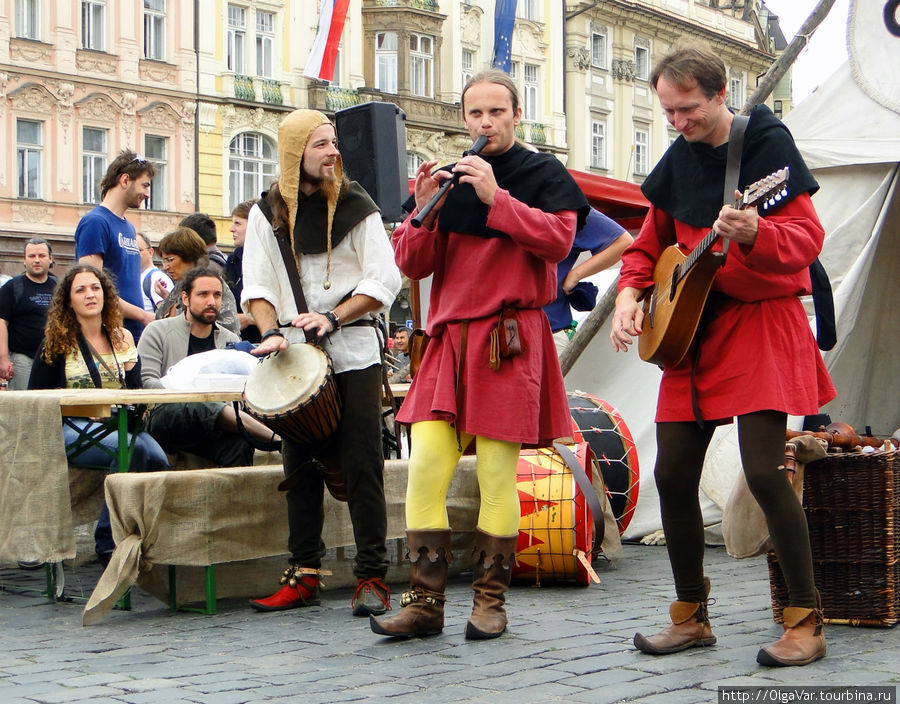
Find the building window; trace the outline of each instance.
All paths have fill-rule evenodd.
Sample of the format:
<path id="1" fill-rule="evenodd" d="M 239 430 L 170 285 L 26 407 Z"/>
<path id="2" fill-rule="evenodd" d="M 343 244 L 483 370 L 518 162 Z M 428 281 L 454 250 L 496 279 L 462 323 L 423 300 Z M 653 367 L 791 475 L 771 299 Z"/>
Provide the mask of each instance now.
<path id="1" fill-rule="evenodd" d="M 635 78 L 645 81 L 649 79 L 650 71 L 650 53 L 648 48 L 644 46 L 635 46 L 634 55 L 635 59 Z"/>
<path id="2" fill-rule="evenodd" d="M 416 177 L 416 173 L 418 169 L 425 160 L 422 156 L 412 151 L 407 151 L 407 175 L 410 180 Z"/>
<path id="3" fill-rule="evenodd" d="M 15 37 L 40 40 L 40 0 L 15 0 Z"/>
<path id="4" fill-rule="evenodd" d="M 167 182 L 167 145 L 168 141 L 166 137 L 146 135 L 144 141 L 144 156 L 155 166 L 155 175 L 151 182 L 149 198 L 145 200 L 145 208 L 151 210 L 167 210 L 166 200 Z"/>
<path id="5" fill-rule="evenodd" d="M 165 34 L 166 0 L 143 0 L 144 12 L 144 58 L 161 61 L 165 60 Z"/>
<path id="6" fill-rule="evenodd" d="M 538 65 L 524 64 L 524 70 L 523 111 L 524 119 L 533 122 L 537 121 L 538 85 Z"/>
<path id="7" fill-rule="evenodd" d="M 730 77 L 729 86 L 729 106 L 736 110 L 740 110 L 743 106 L 745 100 L 744 93 L 744 86 L 743 75 L 739 73 L 732 73 Z"/>
<path id="8" fill-rule="evenodd" d="M 606 123 L 598 121 L 592 121 L 591 150 L 591 167 L 598 169 L 606 169 Z"/>
<path id="9" fill-rule="evenodd" d="M 393 32 L 376 33 L 376 85 L 376 89 L 389 93 L 397 93 L 398 43 L 397 34 Z"/>
<path id="10" fill-rule="evenodd" d="M 105 4 L 104 0 L 82 0 L 81 7 L 82 35 L 81 40 L 83 48 L 100 51 L 104 51 L 104 20 Z"/>
<path id="11" fill-rule="evenodd" d="M 635 162 L 634 173 L 637 175 L 646 175 L 649 171 L 649 133 L 645 130 L 636 129 L 635 132 Z"/>
<path id="12" fill-rule="evenodd" d="M 591 64 L 593 68 L 604 69 L 608 68 L 607 55 L 607 36 L 605 32 L 594 32 L 592 35 L 592 47 Z"/>
<path id="13" fill-rule="evenodd" d="M 517 80 L 518 72 L 518 62 L 512 61 L 510 64 L 509 76 L 514 82 Z"/>
<path id="14" fill-rule="evenodd" d="M 227 54 L 226 58 L 228 70 L 238 74 L 245 74 L 245 54 L 246 12 L 244 8 L 228 5 L 227 32 Z"/>
<path id="15" fill-rule="evenodd" d="M 277 163 L 276 149 L 271 141 L 262 134 L 246 132 L 236 136 L 231 142 L 230 147 L 229 173 L 230 201 L 229 210 L 245 200 L 258 197 L 274 179 Z"/>
<path id="16" fill-rule="evenodd" d="M 474 74 L 474 65 L 475 61 L 473 52 L 465 49 L 462 52 L 462 85 L 465 86 Z"/>
<path id="17" fill-rule="evenodd" d="M 274 23 L 274 14 L 270 12 L 256 11 L 256 46 L 257 74 L 264 77 L 273 77 L 273 48 L 275 32 Z"/>
<path id="18" fill-rule="evenodd" d="M 424 35 L 410 34 L 410 90 L 411 94 L 424 97 L 432 97 L 433 93 L 433 41 L 430 36 Z"/>
<path id="19" fill-rule="evenodd" d="M 537 6 L 538 4 L 537 0 L 519 0 L 518 7 L 518 16 L 523 19 L 534 21 L 538 21 L 538 10 Z"/>
<path id="20" fill-rule="evenodd" d="M 17 197 L 24 198 L 38 199 L 42 197 L 41 169 L 42 155 L 42 123 L 37 121 L 23 120 L 19 119 L 17 123 Z"/>
<path id="21" fill-rule="evenodd" d="M 82 181 L 82 203 L 100 203 L 100 182 L 105 173 L 107 165 L 107 130 L 83 126 L 82 137 L 82 162 L 83 166 Z"/>

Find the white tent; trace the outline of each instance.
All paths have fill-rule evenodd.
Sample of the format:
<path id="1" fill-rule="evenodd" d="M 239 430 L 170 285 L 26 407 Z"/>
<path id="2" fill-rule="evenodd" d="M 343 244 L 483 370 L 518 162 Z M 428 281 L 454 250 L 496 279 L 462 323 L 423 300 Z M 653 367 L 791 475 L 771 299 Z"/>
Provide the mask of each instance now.
<path id="1" fill-rule="evenodd" d="M 785 120 L 822 189 L 812 199 L 827 233 L 821 260 L 829 274 L 834 292 L 839 344 L 824 357 L 838 391 L 838 398 L 823 409 L 836 421 L 848 422 L 861 432 L 869 425 L 875 435 L 891 435 L 900 425 L 900 318 L 894 316 L 900 308 L 900 195 L 898 167 L 900 160 L 900 114 L 877 103 L 857 87 L 847 64 L 791 112 Z M 616 406 L 636 439 L 641 471 L 640 496 L 636 513 L 624 537 L 640 538 L 661 528 L 657 495 L 652 475 L 656 452 L 653 421 L 660 371 L 640 361 L 634 348 L 625 355 L 612 353 L 609 342 L 609 319 L 566 377 L 567 389 L 589 391 Z M 718 523 L 740 465 L 734 425 L 717 430 L 704 470 L 700 493 L 706 525 Z M 792 427 L 799 427 L 799 419 L 792 419 Z"/>

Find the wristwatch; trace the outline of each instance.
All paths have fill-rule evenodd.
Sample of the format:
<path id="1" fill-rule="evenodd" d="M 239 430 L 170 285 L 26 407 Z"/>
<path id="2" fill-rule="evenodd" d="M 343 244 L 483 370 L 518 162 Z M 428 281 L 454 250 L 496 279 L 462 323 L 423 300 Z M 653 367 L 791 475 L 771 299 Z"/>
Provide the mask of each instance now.
<path id="1" fill-rule="evenodd" d="M 328 320 L 332 327 L 332 332 L 335 332 L 341 328 L 341 322 L 338 316 L 332 311 L 327 311 L 320 313 Z"/>

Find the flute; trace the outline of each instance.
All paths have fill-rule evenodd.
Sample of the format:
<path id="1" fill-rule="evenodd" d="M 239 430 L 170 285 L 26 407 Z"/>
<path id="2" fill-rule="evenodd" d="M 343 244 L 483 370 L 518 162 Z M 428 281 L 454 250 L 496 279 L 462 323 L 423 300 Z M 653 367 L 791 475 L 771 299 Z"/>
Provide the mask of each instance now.
<path id="1" fill-rule="evenodd" d="M 428 202 L 411 220 L 411 224 L 415 227 L 421 227 L 423 221 L 441 198 L 451 186 L 458 182 L 459 174 L 454 174 L 451 178 L 445 179 L 441 184 L 436 192 Z M 480 135 L 475 141 L 470 149 L 463 152 L 463 156 L 479 154 L 489 141 L 487 135 Z"/>

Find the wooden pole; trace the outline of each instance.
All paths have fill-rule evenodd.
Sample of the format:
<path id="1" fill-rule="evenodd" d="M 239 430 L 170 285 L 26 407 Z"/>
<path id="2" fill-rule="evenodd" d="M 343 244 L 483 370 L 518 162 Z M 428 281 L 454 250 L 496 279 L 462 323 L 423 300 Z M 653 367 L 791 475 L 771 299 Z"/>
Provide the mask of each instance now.
<path id="1" fill-rule="evenodd" d="M 835 0 L 820 0 L 819 5 L 814 9 L 783 53 L 772 65 L 742 109 L 740 114 L 747 115 L 755 105 L 764 102 L 806 45 L 814 32 L 831 10 Z M 618 280 L 618 276 L 592 311 L 579 327 L 560 359 L 561 370 L 564 376 L 570 371 L 579 357 L 614 310 Z"/>

